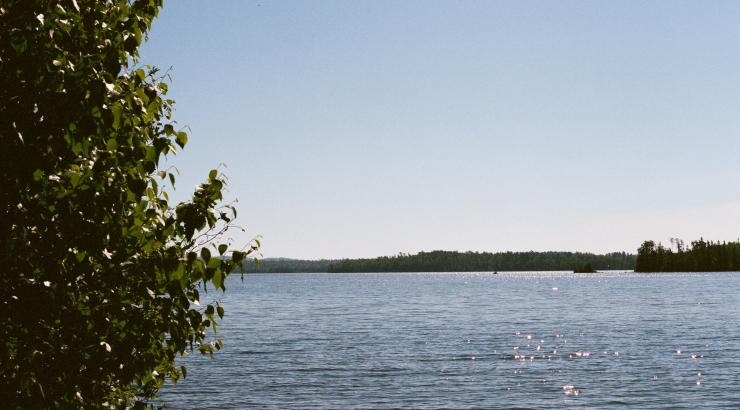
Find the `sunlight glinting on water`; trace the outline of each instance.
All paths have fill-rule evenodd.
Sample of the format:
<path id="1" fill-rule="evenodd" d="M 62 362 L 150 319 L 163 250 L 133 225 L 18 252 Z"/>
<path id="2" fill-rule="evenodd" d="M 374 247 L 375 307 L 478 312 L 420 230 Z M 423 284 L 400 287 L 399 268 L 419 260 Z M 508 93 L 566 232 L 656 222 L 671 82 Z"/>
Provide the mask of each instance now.
<path id="1" fill-rule="evenodd" d="M 191 378 L 163 390 L 162 401 L 173 407 L 228 406 L 305 407 L 509 407 L 559 408 L 564 405 L 593 408 L 628 404 L 642 408 L 722 406 L 740 403 L 731 369 L 740 365 L 740 328 L 734 319 L 740 314 L 740 305 L 734 296 L 740 285 L 740 274 L 640 274 L 625 272 L 582 274 L 556 272 L 478 273 L 324 274 L 249 275 L 242 284 L 232 280 L 223 299 L 227 314 L 219 332 L 226 345 L 213 362 L 194 355 L 182 361 L 189 365 Z M 218 380 L 221 388 L 205 402 L 197 393 Z"/>

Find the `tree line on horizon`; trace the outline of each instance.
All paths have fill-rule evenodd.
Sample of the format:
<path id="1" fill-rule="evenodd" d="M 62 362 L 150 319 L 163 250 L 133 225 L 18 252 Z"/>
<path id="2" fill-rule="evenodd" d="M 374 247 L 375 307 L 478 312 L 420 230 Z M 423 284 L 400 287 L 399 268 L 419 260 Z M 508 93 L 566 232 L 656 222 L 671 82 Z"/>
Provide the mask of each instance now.
<path id="1" fill-rule="evenodd" d="M 557 271 L 578 270 L 587 265 L 596 270 L 632 270 L 635 265 L 635 255 L 622 252 L 617 252 L 600 255 L 591 253 L 550 251 L 546 252 L 501 252 L 497 253 L 481 252 L 432 251 L 413 254 L 398 253 L 398 255 L 367 258 L 332 260 L 304 260 L 277 258 L 261 260 L 258 266 L 252 263 L 245 263 L 242 268 L 243 273 L 283 273 L 316 272 L 346 273 L 359 272 L 446 272 L 471 271 Z"/>
<path id="2" fill-rule="evenodd" d="M 600 255 L 591 253 L 554 251 L 540 252 L 531 251 L 525 252 L 500 252 L 496 253 L 482 252 L 430 251 L 413 254 L 404 254 L 364 259 L 346 259 L 338 261 L 329 265 L 329 272 L 423 272 L 430 271 L 443 272 L 478 271 L 565 271 L 589 264 L 596 270 L 632 270 L 635 262 L 635 255 L 622 252 L 617 252 Z"/>
<path id="3" fill-rule="evenodd" d="M 240 270 L 244 273 L 298 273 L 407 272 L 501 271 L 590 270 L 634 270 L 638 272 L 690 272 L 713 271 L 740 271 L 740 241 L 724 242 L 707 241 L 701 238 L 687 245 L 683 240 L 671 238 L 669 247 L 651 240 L 643 242 L 636 254 L 617 252 L 602 254 L 551 251 L 543 252 L 475 252 L 435 251 L 371 258 L 306 260 L 283 258 L 270 258 L 261 260 L 257 266 L 252 262 L 245 262 Z"/>
<path id="4" fill-rule="evenodd" d="M 329 265 L 337 261 L 324 259 L 318 260 L 307 260 L 284 258 L 267 258 L 265 259 L 260 259 L 258 264 L 251 260 L 242 262 L 241 273 L 328 273 Z"/>
<path id="5" fill-rule="evenodd" d="M 635 265 L 635 272 L 700 272 L 723 271 L 740 271 L 740 241 L 722 242 L 705 241 L 703 237 L 686 245 L 681 239 L 671 238 L 671 246 L 667 247 L 660 243 L 650 240 L 643 243 L 638 250 Z"/>

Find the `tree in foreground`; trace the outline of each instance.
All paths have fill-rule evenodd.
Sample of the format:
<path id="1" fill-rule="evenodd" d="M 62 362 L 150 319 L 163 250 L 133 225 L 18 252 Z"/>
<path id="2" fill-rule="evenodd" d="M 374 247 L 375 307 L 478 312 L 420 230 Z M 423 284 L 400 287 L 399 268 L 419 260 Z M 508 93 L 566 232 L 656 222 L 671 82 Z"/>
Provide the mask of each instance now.
<path id="1" fill-rule="evenodd" d="M 4 407 L 122 407 L 152 399 L 168 377 L 175 381 L 187 371 L 175 364 L 176 357 L 193 349 L 209 354 L 222 346 L 212 335 L 224 309 L 216 302 L 201 301 L 205 289 L 224 288 L 225 277 L 257 248 L 258 243 L 232 251 L 220 235 L 233 224 L 236 209 L 221 204 L 225 178 L 213 169 L 188 202 L 171 205 L 165 187 L 175 188 L 173 174 L 160 169 L 160 161 L 186 144 L 188 134 L 177 129 L 172 119 L 173 101 L 166 98 L 167 84 L 156 69 L 139 65 L 138 50 L 161 6 L 161 0 L 58 1 L 8 0 L 0 1 L 0 269 L 0 401 Z"/>

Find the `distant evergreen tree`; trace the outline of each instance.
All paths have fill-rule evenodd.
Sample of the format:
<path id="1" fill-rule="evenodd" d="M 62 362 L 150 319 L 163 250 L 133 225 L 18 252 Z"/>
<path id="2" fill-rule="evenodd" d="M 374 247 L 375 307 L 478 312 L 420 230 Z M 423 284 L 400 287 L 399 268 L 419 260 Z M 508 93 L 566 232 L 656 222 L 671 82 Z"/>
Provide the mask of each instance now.
<path id="1" fill-rule="evenodd" d="M 574 273 L 594 273 L 595 271 L 590 263 L 587 263 L 583 265 L 576 265 L 573 269 Z"/>
<path id="2" fill-rule="evenodd" d="M 635 265 L 635 272 L 688 272 L 711 271 L 735 271 L 740 270 L 740 241 L 732 242 L 716 242 L 706 241 L 702 238 L 691 242 L 691 246 L 686 246 L 682 240 L 671 238 L 671 243 L 677 249 L 667 248 L 652 241 L 646 241 L 639 247 Z"/>

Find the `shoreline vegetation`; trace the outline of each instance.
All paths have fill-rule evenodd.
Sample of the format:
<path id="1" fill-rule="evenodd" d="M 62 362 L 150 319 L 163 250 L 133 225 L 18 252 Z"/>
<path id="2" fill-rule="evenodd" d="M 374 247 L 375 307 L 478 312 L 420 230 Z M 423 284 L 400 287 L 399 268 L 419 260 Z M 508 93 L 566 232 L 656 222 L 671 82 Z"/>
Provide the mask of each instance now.
<path id="1" fill-rule="evenodd" d="M 497 252 L 479 252 L 435 251 L 371 258 L 307 260 L 286 258 L 265 258 L 256 265 L 252 261 L 242 263 L 240 272 L 245 273 L 338 273 L 411 272 L 481 272 L 528 271 L 573 271 L 577 273 L 591 273 L 607 270 L 633 270 L 637 272 L 695 272 L 740 271 L 740 240 L 731 242 L 707 241 L 701 238 L 686 245 L 682 239 L 671 238 L 669 247 L 651 240 L 643 242 L 636 254 L 621 252 L 601 254 L 559 251 Z"/>
<path id="2" fill-rule="evenodd" d="M 433 251 L 414 254 L 400 253 L 394 256 L 386 256 L 373 258 L 305 260 L 284 258 L 268 258 L 261 260 L 257 266 L 250 262 L 242 263 L 242 273 L 329 273 L 390 272 L 477 272 L 488 271 L 492 272 L 509 271 L 582 271 L 587 267 L 589 272 L 600 270 L 634 270 L 636 255 L 623 252 L 601 254 L 553 251 L 541 252 L 476 252 Z"/>
<path id="3" fill-rule="evenodd" d="M 726 271 L 740 271 L 740 241 L 722 242 L 706 241 L 702 238 L 687 245 L 682 240 L 675 238 L 670 239 L 671 246 L 667 247 L 653 241 L 645 241 L 638 250 L 634 271 L 639 272 L 703 272 Z"/>

